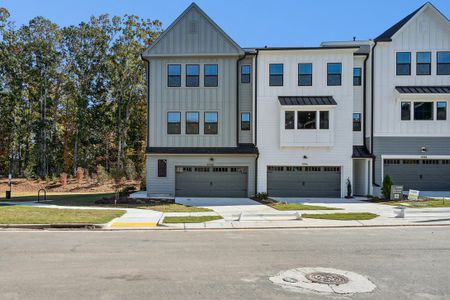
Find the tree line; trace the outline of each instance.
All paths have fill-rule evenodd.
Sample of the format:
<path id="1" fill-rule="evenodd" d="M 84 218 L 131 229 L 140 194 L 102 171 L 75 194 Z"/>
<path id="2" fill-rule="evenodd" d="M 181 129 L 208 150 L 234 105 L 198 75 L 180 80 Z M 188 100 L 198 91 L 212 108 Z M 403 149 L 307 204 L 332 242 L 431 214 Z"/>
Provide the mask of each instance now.
<path id="1" fill-rule="evenodd" d="M 152 43 L 162 31 L 161 22 L 130 15 L 111 17 L 107 14 L 94 17 L 77 25 L 62 27 L 39 15 L 20 27 L 11 20 L 9 11 L 0 7 L 0 176 L 11 173 L 15 176 L 40 177 L 57 176 L 61 173 L 74 174 L 78 168 L 83 168 L 89 172 L 94 172 L 98 165 L 108 170 L 133 171 L 138 174 L 145 169 L 146 111 L 146 91 L 145 64 L 140 57 L 141 52 Z"/>

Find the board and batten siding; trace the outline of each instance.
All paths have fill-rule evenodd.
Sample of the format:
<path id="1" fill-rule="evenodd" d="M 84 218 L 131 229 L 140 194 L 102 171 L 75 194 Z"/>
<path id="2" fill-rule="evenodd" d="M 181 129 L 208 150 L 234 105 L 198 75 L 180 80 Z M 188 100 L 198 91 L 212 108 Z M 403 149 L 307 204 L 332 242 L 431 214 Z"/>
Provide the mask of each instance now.
<path id="1" fill-rule="evenodd" d="M 450 156 L 450 137 L 374 137 L 374 155 L 376 156 L 375 161 L 375 184 L 381 185 L 383 179 L 381 170 L 382 166 L 382 155 L 400 155 L 433 156 L 439 155 L 446 156 Z M 421 152 L 422 147 L 426 147 L 426 152 Z"/>
<path id="2" fill-rule="evenodd" d="M 441 99 L 450 100 L 448 95 L 436 95 L 431 98 L 419 95 L 409 99 L 405 96 L 399 97 L 394 86 L 423 86 L 450 85 L 450 75 L 436 75 L 436 51 L 450 51 L 450 32 L 447 25 L 428 8 L 421 14 L 411 20 L 394 36 L 392 42 L 379 42 L 375 48 L 375 69 L 374 122 L 374 136 L 450 136 L 450 122 L 448 117 L 446 121 L 401 121 L 400 101 L 409 100 L 422 100 Z M 411 52 L 411 76 L 396 76 L 396 52 Z M 416 75 L 416 53 L 422 51 L 431 52 L 431 75 Z"/>
<path id="3" fill-rule="evenodd" d="M 192 57 L 190 58 L 152 58 L 150 65 L 150 115 L 149 119 L 150 147 L 236 147 L 236 57 Z M 185 64 L 200 64 L 200 82 L 199 87 L 185 87 Z M 218 64 L 218 87 L 203 87 L 204 64 Z M 200 112 L 200 127 L 199 134 L 187 135 L 185 129 L 186 111 Z M 214 135 L 203 133 L 204 112 L 218 112 L 218 134 Z M 168 64 L 181 64 L 181 87 L 167 87 L 167 72 Z M 167 134 L 167 113 L 173 111 L 181 111 L 181 134 Z"/>
<path id="4" fill-rule="evenodd" d="M 244 144 L 253 143 L 253 138 L 252 134 L 254 131 L 254 123 L 253 100 L 254 80 L 253 76 L 254 74 L 253 57 L 249 57 L 244 59 L 240 61 L 239 68 L 238 73 L 239 71 L 239 119 L 241 113 L 245 112 L 249 112 L 251 116 L 251 127 L 249 131 L 242 131 L 240 125 L 240 119 L 239 122 L 239 142 Z M 240 78 L 242 65 L 249 65 L 251 70 L 250 79 L 250 83 L 241 83 Z"/>
<path id="5" fill-rule="evenodd" d="M 167 195 L 172 197 L 175 196 L 175 166 L 191 166 L 234 167 L 248 167 L 248 196 L 254 195 L 255 191 L 255 160 L 254 155 L 215 155 L 211 154 L 193 155 L 159 155 L 154 154 L 146 156 L 147 174 L 146 180 L 147 182 L 147 195 Z M 157 177 L 158 172 L 157 171 L 158 159 L 167 159 L 167 177 Z M 212 165 L 210 158 L 215 159 Z M 229 186 L 231 190 L 233 187 Z"/>
<path id="6" fill-rule="evenodd" d="M 345 182 L 347 178 L 352 178 L 353 169 L 352 164 L 352 155 L 353 135 L 348 133 L 352 132 L 353 94 L 353 67 L 354 63 L 353 50 L 349 49 L 341 50 L 331 49 L 327 50 L 265 51 L 260 51 L 258 55 L 258 88 L 257 92 L 258 96 L 257 144 L 260 154 L 258 161 L 258 192 L 267 192 L 267 166 L 341 166 L 341 196 L 345 196 Z M 285 126 L 280 119 L 281 107 L 278 100 L 278 96 L 316 96 L 333 96 L 337 103 L 333 110 L 335 122 L 329 125 L 334 127 L 334 145 L 330 147 L 305 146 L 301 147 L 280 147 L 280 126 Z M 332 63 L 338 62 L 342 63 L 342 86 L 327 86 L 327 62 Z M 284 63 L 284 86 L 280 87 L 269 86 L 269 67 L 270 63 Z M 298 63 L 313 63 L 313 83 L 310 87 L 298 86 Z M 320 106 L 315 106 L 310 109 L 320 110 Z"/>

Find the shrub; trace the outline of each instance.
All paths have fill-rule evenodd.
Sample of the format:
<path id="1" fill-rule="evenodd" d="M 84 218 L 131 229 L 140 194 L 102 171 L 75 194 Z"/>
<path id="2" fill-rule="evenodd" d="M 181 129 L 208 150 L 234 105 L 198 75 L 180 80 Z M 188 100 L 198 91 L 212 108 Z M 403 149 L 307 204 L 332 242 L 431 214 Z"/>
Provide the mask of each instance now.
<path id="1" fill-rule="evenodd" d="M 109 181 L 110 177 L 108 173 L 105 168 L 101 165 L 97 165 L 96 169 L 97 175 L 97 181 L 99 184 L 103 184 L 108 181 Z"/>
<path id="2" fill-rule="evenodd" d="M 255 196 L 254 197 L 259 200 L 267 200 L 268 198 L 268 194 L 264 192 L 260 193 L 255 194 Z"/>
<path id="3" fill-rule="evenodd" d="M 131 180 L 135 180 L 137 176 L 136 168 L 135 167 L 134 163 L 131 159 L 127 159 L 126 162 L 125 167 L 125 171 L 124 169 L 127 179 Z"/>
<path id="4" fill-rule="evenodd" d="M 35 177 L 34 166 L 31 164 L 30 164 L 24 169 L 23 173 L 24 177 L 28 179 L 29 180 Z"/>
<path id="5" fill-rule="evenodd" d="M 391 179 L 389 175 L 386 175 L 383 180 L 381 191 L 385 199 L 389 200 L 390 199 L 391 187 L 393 184 Z"/>
<path id="6" fill-rule="evenodd" d="M 84 169 L 80 167 L 78 167 L 76 171 L 76 180 L 77 178 L 78 182 L 81 182 L 83 180 L 84 176 Z"/>
<path id="7" fill-rule="evenodd" d="M 348 177 L 346 182 L 347 188 L 347 196 L 348 198 L 352 197 L 352 186 L 351 182 L 349 178 Z"/>
<path id="8" fill-rule="evenodd" d="M 59 180 L 61 184 L 61 185 L 66 186 L 67 184 L 67 177 L 68 179 L 67 173 L 64 173 L 64 172 L 60 174 L 60 178 Z"/>

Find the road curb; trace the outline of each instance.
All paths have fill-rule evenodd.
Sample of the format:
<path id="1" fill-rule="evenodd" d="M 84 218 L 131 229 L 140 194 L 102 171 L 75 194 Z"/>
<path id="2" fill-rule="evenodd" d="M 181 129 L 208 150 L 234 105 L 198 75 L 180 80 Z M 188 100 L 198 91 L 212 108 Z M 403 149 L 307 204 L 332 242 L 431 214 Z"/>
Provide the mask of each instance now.
<path id="1" fill-rule="evenodd" d="M 75 223 L 71 224 L 4 224 L 0 225 L 0 228 L 9 229 L 13 228 L 24 229 L 74 229 L 72 228 L 81 229 L 83 228 L 88 229 L 102 229 L 103 225 L 98 224 L 86 223 Z"/>

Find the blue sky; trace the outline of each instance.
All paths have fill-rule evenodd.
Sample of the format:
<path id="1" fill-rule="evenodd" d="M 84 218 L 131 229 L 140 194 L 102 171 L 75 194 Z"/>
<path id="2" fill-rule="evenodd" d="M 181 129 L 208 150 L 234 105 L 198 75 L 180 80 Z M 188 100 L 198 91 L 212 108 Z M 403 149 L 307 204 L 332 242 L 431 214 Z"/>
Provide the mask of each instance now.
<path id="1" fill-rule="evenodd" d="M 281 46 L 318 46 L 321 41 L 340 40 L 350 40 L 354 35 L 359 39 L 374 38 L 386 29 L 423 4 L 425 0 L 379 0 L 375 1 L 359 0 L 263 0 L 256 1 L 242 0 L 197 0 L 197 4 L 242 47 Z M 77 24 L 93 15 L 104 13 L 112 15 L 135 14 L 143 18 L 158 19 L 162 21 L 164 29 L 193 1 L 181 0 L 27 0 L 0 0 L 0 6 L 5 7 L 10 11 L 13 20 L 19 25 L 25 23 L 35 16 L 40 15 L 50 19 L 61 26 Z M 446 16 L 450 18 L 450 0 L 435 0 L 431 2 Z"/>

